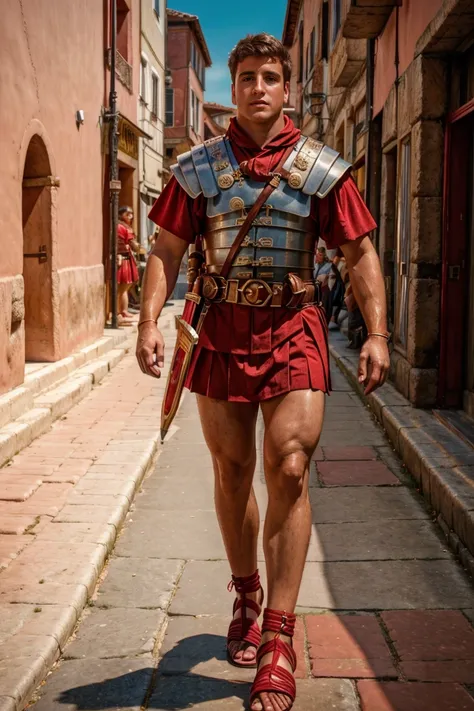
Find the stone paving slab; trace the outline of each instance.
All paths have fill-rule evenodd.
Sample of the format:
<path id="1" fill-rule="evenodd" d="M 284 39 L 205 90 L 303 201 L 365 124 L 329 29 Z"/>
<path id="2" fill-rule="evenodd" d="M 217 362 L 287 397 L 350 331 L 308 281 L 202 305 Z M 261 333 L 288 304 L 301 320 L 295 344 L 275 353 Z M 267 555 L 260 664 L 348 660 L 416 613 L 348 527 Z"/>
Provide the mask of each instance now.
<path id="1" fill-rule="evenodd" d="M 317 539 L 319 551 L 316 552 L 320 557 L 308 556 L 306 560 L 339 561 L 422 559 L 449 559 L 450 555 L 445 542 L 434 530 L 431 521 L 396 521 L 388 520 L 382 528 L 379 521 L 371 521 L 352 523 L 325 523 L 313 528 L 313 537 Z M 409 550 L 406 541 L 410 541 Z"/>
<path id="2" fill-rule="evenodd" d="M 185 562 L 178 560 L 167 560 L 139 558 L 114 558 L 108 567 L 107 574 L 94 599 L 94 604 L 98 607 L 142 608 L 151 609 L 159 608 L 166 609 L 171 601 L 178 580 Z"/>
<path id="3" fill-rule="evenodd" d="M 136 509 L 150 509 L 154 510 L 179 511 L 185 516 L 187 511 L 206 510 L 214 512 L 214 485 L 211 474 L 211 466 L 209 466 L 209 477 L 205 480 L 201 479 L 194 481 L 190 479 L 189 484 L 185 478 L 177 479 L 171 477 L 158 479 L 152 487 L 145 483 L 145 490 L 136 497 L 135 502 Z"/>
<path id="4" fill-rule="evenodd" d="M 213 680 L 192 675 L 181 677 L 158 677 L 156 689 L 149 702 L 148 709 L 152 711 L 174 711 L 185 708 L 193 708 L 205 711 L 223 708 L 229 711 L 244 711 L 247 707 L 247 701 L 250 688 L 250 684 L 234 682 L 226 680 Z M 322 679 L 320 680 L 297 680 L 297 700 L 293 707 L 294 711 L 328 711 L 333 708 L 339 711 L 359 711 L 358 701 L 350 680 Z"/>
<path id="5" fill-rule="evenodd" d="M 342 562 L 319 563 L 310 561 L 306 566 L 298 601 L 299 608 L 309 608 L 343 610 L 363 610 L 408 609 L 416 608 L 427 609 L 456 609 L 470 606 L 474 599 L 472 586 L 460 567 L 449 560 L 423 561 L 408 561 Z"/>
<path id="6" fill-rule="evenodd" d="M 129 609 L 116 608 L 112 609 L 96 609 L 83 617 L 75 639 L 64 649 L 64 659 L 105 659 L 110 658 L 133 657 L 153 652 L 156 641 L 166 620 L 165 614 L 160 610 Z"/>
<path id="7" fill-rule="evenodd" d="M 49 678 L 46 689 L 48 693 L 33 705 L 34 711 L 56 711 L 101 710 L 140 711 L 150 683 L 153 669 L 149 659 L 123 659 L 103 660 L 95 659 L 63 661 Z"/>
<path id="8" fill-rule="evenodd" d="M 116 552 L 117 556 L 136 557 L 146 557 L 188 559 L 220 559 L 225 558 L 225 551 L 220 535 L 215 513 L 211 511 L 204 511 L 184 512 L 182 516 L 176 516 L 175 511 L 154 511 L 152 515 L 145 509 L 138 509 L 129 516 L 134 525 L 127 529 L 117 543 Z"/>
<path id="9" fill-rule="evenodd" d="M 251 683 L 255 674 L 254 670 L 235 667 L 227 663 L 226 650 L 226 637 L 229 624 L 229 615 L 218 616 L 214 615 L 185 616 L 170 616 L 163 643 L 160 648 L 160 659 L 158 667 L 159 673 L 163 675 L 176 675 L 191 674 L 203 677 L 224 679 L 230 681 L 243 681 Z"/>
<path id="10" fill-rule="evenodd" d="M 221 560 L 217 561 L 187 561 L 169 610 L 171 615 L 228 615 L 233 599 L 232 595 L 226 593 L 231 574 L 228 562 Z M 264 578 L 266 572 L 262 567 L 259 574 Z"/>
<path id="11" fill-rule="evenodd" d="M 74 607 L 79 611 L 83 608 L 87 600 L 88 595 L 88 591 L 86 586 L 82 584 L 62 584 L 54 582 L 21 582 L 13 580 L 7 585 L 2 579 L 2 587 L 0 590 L 0 605 L 11 603 L 16 604 L 53 605 L 70 605 Z"/>
<path id="12" fill-rule="evenodd" d="M 313 523 L 317 525 L 327 523 L 344 523 L 367 521 L 385 521 L 398 519 L 417 520 L 425 520 L 429 518 L 428 514 L 423 505 L 423 500 L 407 489 L 387 487 L 373 487 L 347 488 L 341 487 L 337 488 L 310 488 L 310 495 Z"/>
<path id="13" fill-rule="evenodd" d="M 0 535 L 0 570 L 7 568 L 10 563 L 14 560 L 25 547 L 34 540 L 32 536 L 18 535 L 13 536 L 11 535 Z"/>
<path id="14" fill-rule="evenodd" d="M 357 686 L 361 699 L 361 711 L 472 711 L 474 707 L 474 700 L 462 686 L 455 684 L 444 684 L 438 683 L 430 684 L 383 682 L 364 680 L 358 682 Z"/>
<path id="15" fill-rule="evenodd" d="M 49 542 L 35 541 L 16 559 L 1 576 L 0 601 L 3 592 L 19 585 L 28 585 L 32 583 L 40 585 L 47 584 L 72 585 L 76 584 L 84 585 L 91 593 L 98 576 L 104 565 L 107 553 L 105 546 L 91 543 L 73 544 L 55 543 L 54 548 Z"/>
<path id="16" fill-rule="evenodd" d="M 54 521 L 43 521 L 37 528 L 38 533 L 36 537 L 37 541 L 60 542 L 66 540 L 72 544 L 89 543 L 101 544 L 106 547 L 109 552 L 112 549 L 117 533 L 115 526 L 109 524 L 85 523 L 71 522 L 73 523 L 61 523 Z"/>
<path id="17" fill-rule="evenodd" d="M 390 485 L 395 486 L 400 485 L 400 481 L 388 468 L 383 462 L 377 461 L 355 461 L 351 462 L 343 461 L 333 461 L 329 462 L 319 462 L 316 464 L 322 484 L 325 486 L 377 486 Z"/>
<path id="18" fill-rule="evenodd" d="M 312 674 L 317 677 L 368 678 L 398 678 L 398 672 L 393 663 L 391 653 L 380 626 L 376 618 L 368 615 L 319 615 L 311 616 L 307 615 L 305 620 L 308 637 L 308 648 Z"/>
<path id="19" fill-rule="evenodd" d="M 17 604 L 13 605 L 0 605 L 0 644 L 7 642 L 9 638 L 20 633 L 26 633 L 30 635 L 52 635 L 57 641 L 58 645 L 62 648 L 69 636 L 70 632 L 77 620 L 78 612 L 74 606 L 48 605 L 39 606 L 33 605 Z"/>

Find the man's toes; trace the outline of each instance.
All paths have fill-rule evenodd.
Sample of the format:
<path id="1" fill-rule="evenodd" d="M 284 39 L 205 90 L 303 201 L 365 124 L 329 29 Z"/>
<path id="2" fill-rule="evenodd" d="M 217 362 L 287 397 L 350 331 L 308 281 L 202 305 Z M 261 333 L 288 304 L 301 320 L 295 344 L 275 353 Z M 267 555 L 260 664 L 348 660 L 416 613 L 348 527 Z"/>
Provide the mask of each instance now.
<path id="1" fill-rule="evenodd" d="M 256 655 L 256 649 L 253 647 L 248 647 L 243 653 L 243 659 L 246 661 L 255 661 Z"/>
<path id="2" fill-rule="evenodd" d="M 262 693 L 260 696 L 262 702 L 263 708 L 264 711 L 278 711 L 274 707 L 269 694 L 267 693 Z"/>
<path id="3" fill-rule="evenodd" d="M 263 711 L 263 706 L 259 698 L 256 698 L 252 704 L 251 707 L 251 711 Z"/>
<path id="4" fill-rule="evenodd" d="M 284 711 L 288 708 L 285 703 L 287 697 L 283 695 L 275 693 L 271 693 L 270 696 L 271 701 L 275 710 L 276 711 Z"/>

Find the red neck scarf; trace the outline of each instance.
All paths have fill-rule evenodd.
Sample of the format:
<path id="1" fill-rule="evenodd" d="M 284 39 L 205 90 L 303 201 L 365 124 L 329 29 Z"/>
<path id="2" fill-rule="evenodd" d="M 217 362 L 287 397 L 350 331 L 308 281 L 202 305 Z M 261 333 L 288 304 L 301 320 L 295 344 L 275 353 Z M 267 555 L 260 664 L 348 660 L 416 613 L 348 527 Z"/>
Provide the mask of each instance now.
<path id="1" fill-rule="evenodd" d="M 265 182 L 272 171 L 278 164 L 287 149 L 296 144 L 300 137 L 301 131 L 297 129 L 291 120 L 285 114 L 284 119 L 285 123 L 283 130 L 263 147 L 259 147 L 238 123 L 236 118 L 232 118 L 226 135 L 230 139 L 235 157 L 239 163 L 246 162 L 244 171 L 250 178 L 259 182 Z"/>

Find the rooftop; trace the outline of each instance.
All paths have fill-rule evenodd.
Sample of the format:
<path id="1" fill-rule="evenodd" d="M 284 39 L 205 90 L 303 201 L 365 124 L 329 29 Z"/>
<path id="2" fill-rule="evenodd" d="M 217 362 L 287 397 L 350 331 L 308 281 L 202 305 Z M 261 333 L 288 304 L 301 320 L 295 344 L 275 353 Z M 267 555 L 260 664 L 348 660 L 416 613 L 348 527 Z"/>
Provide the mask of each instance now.
<path id="1" fill-rule="evenodd" d="M 168 23 L 171 24 L 175 23 L 176 24 L 185 23 L 189 24 L 194 32 L 202 50 L 206 66 L 208 67 L 212 66 L 212 62 L 209 51 L 199 20 L 198 16 L 183 12 L 167 8 Z"/>

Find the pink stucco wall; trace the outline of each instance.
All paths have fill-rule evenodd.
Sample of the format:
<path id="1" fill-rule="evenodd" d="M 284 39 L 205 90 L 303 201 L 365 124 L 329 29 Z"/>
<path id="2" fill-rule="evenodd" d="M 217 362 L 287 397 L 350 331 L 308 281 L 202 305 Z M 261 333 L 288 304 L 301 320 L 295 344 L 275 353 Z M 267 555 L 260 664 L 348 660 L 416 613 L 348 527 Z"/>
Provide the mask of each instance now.
<path id="1" fill-rule="evenodd" d="M 99 120 L 104 94 L 104 26 L 103 3 L 97 0 L 35 0 L 35 2 L 10 2 L 2 4 L 2 21 L 0 25 L 0 156 L 0 184 L 2 188 L 2 207 L 0 213 L 0 277 L 4 286 L 0 290 L 0 369 L 0 393 L 22 381 L 23 367 L 22 327 L 16 329 L 14 346 L 8 316 L 11 311 L 12 288 L 8 280 L 15 280 L 17 295 L 21 290 L 23 267 L 22 182 L 26 154 L 31 138 L 39 133 L 47 149 L 53 177 L 59 178 L 60 186 L 56 188 L 52 212 L 51 262 L 53 277 L 53 299 L 56 312 L 53 359 L 63 357 L 74 348 L 99 336 L 103 327 L 102 213 L 102 158 Z M 76 128 L 75 113 L 79 108 L 85 112 L 85 124 Z M 25 295 L 25 301 L 35 302 L 34 293 Z"/>
<path id="2" fill-rule="evenodd" d="M 427 1 L 415 0 L 405 0 L 399 10 L 399 37 L 398 41 L 399 55 L 399 66 L 398 71 L 400 76 L 404 73 L 414 58 L 415 47 L 419 38 L 443 4 L 443 0 L 431 0 Z M 374 84 L 374 115 L 378 114 L 382 109 L 392 86 L 396 79 L 396 9 L 391 15 L 383 32 L 376 43 L 375 77 Z"/>

